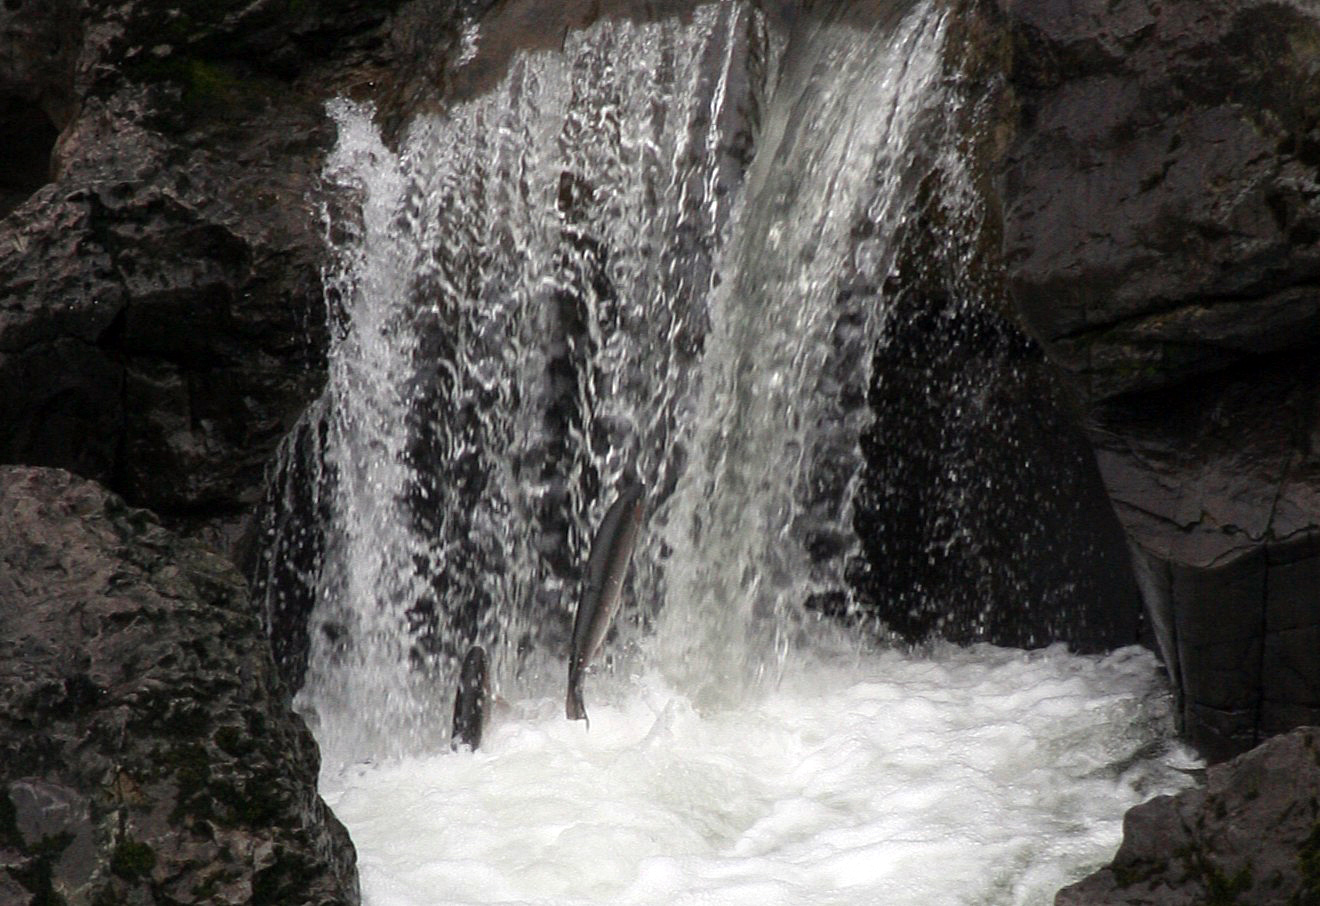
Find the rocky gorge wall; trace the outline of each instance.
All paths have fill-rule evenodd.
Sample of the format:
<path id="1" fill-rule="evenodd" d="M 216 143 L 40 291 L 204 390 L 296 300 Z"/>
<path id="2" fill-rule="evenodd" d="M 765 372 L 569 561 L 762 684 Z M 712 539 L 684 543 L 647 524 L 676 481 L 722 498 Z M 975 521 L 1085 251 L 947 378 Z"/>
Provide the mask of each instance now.
<path id="1" fill-rule="evenodd" d="M 323 382 L 324 320 L 320 270 L 323 245 L 314 197 L 321 156 L 333 139 L 322 100 L 369 79 L 390 45 L 386 3 L 10 1 L 0 10 L 0 461 L 58 468 L 0 468 L 0 835 L 0 901 L 7 903 L 357 903 L 353 844 L 316 793 L 318 752 L 275 670 L 262 621 L 233 562 L 251 542 L 251 516 L 271 453 Z"/>
<path id="2" fill-rule="evenodd" d="M 0 461 L 58 466 L 98 480 L 181 529 L 235 554 L 271 452 L 323 381 L 324 322 L 320 274 L 322 243 L 314 193 L 322 154 L 334 136 L 322 109 L 323 100 L 369 78 L 389 42 L 383 30 L 390 4 L 377 0 L 349 3 L 180 3 L 51 1 L 6 3 L 0 10 L 0 154 L 25 164 L 10 171 L 0 212 Z"/>
<path id="3" fill-rule="evenodd" d="M 1320 721 L 1320 382 L 1320 9 L 1304 2 L 1003 2 L 997 10 L 1013 44 L 1007 91 L 1016 110 L 1012 137 L 999 164 L 1006 278 L 1020 320 L 1070 379 L 1111 500 L 1125 530 L 1149 618 L 1180 698 L 1185 735 L 1213 758 L 1227 757 L 1292 726 Z"/>
<path id="4" fill-rule="evenodd" d="M 227 903 L 352 904 L 358 897 L 354 850 L 347 833 L 317 795 L 318 753 L 310 732 L 290 708 L 241 575 L 224 557 L 163 528 L 149 512 L 133 508 L 95 484 L 62 470 L 0 466 L 0 840 L 0 902 L 11 904 Z"/>
<path id="5" fill-rule="evenodd" d="M 1110 865 L 1057 893 L 1055 906 L 1192 906 L 1202 904 L 1230 904 L 1236 906 L 1306 906 L 1320 899 L 1320 729 L 1304 728 L 1273 738 L 1238 758 L 1210 767 L 1205 785 L 1173 796 L 1159 796 L 1130 810 L 1124 818 L 1124 840 Z"/>

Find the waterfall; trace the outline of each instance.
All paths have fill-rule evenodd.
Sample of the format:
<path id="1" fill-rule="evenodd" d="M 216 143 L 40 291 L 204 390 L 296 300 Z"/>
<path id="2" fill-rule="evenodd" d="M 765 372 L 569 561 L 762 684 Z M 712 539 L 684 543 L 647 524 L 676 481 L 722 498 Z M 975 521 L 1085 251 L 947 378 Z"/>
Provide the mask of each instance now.
<path id="1" fill-rule="evenodd" d="M 451 690 L 467 646 L 486 646 L 500 696 L 540 695 L 561 682 L 569 630 L 591 534 L 626 474 L 648 485 L 647 519 L 605 666 L 620 675 L 655 667 L 704 708 L 731 704 L 780 675 L 797 645 L 820 632 L 803 605 L 817 595 L 849 599 L 844 567 L 858 550 L 853 525 L 871 355 L 882 332 L 897 244 L 921 181 L 938 172 L 946 199 L 969 206 L 974 193 L 948 134 L 956 100 L 944 89 L 946 10 L 932 0 L 893 5 L 859 28 L 846 6 L 802 16 L 784 37 L 750 4 L 725 0 L 655 21 L 609 16 L 565 36 L 563 49 L 514 54 L 493 90 L 415 118 L 392 148 L 381 138 L 371 106 L 339 100 L 330 106 L 340 137 L 326 165 L 327 315 L 331 330 L 329 383 L 285 453 L 311 462 L 291 482 L 317 525 L 287 520 L 269 546 L 280 557 L 304 543 L 298 578 L 310 591 L 308 672 L 298 702 L 317 730 L 330 763 L 444 747 Z M 459 65 L 477 65 L 481 34 L 470 28 Z M 270 582 L 268 614 L 283 607 L 279 582 Z"/>
<path id="2" fill-rule="evenodd" d="M 442 747 L 458 664 L 471 643 L 487 647 L 500 695 L 541 694 L 560 683 L 580 572 L 592 533 L 625 475 L 637 475 L 650 489 L 645 527 L 606 664 L 618 673 L 656 667 L 702 706 L 728 705 L 781 674 L 794 646 L 813 633 L 803 604 L 816 595 L 848 596 L 843 567 L 856 550 L 852 505 L 861 465 L 858 437 L 868 420 L 868 366 L 886 313 L 883 288 L 919 181 L 938 169 L 955 196 L 972 193 L 941 130 L 949 118 L 943 80 L 946 10 L 930 0 L 877 12 L 864 29 L 841 14 L 804 14 L 786 41 L 751 4 L 726 0 L 653 22 L 609 17 L 564 37 L 563 49 L 515 54 L 494 90 L 415 118 L 393 149 L 382 140 L 369 106 L 339 100 L 330 107 L 340 138 L 327 163 L 327 308 L 332 336 L 328 387 L 288 454 L 312 457 L 319 564 L 302 579 L 314 595 L 306 681 L 298 700 L 333 762 Z M 481 36 L 471 33 L 460 66 L 476 57 Z"/>
<path id="3" fill-rule="evenodd" d="M 337 194 L 326 215 L 333 264 L 325 277 L 333 337 L 318 454 L 327 515 L 311 632 L 309 670 L 300 700 L 337 759 L 436 746 L 443 741 L 447 695 L 467 644 L 486 645 L 504 695 L 559 682 L 578 578 L 592 532 L 625 472 L 651 488 L 646 526 L 611 658 L 616 665 L 654 663 L 705 702 L 729 701 L 783 666 L 810 594 L 843 588 L 842 566 L 853 547 L 850 503 L 859 468 L 869 354 L 883 311 L 846 290 L 848 282 L 884 283 L 919 162 L 931 166 L 919 142 L 939 110 L 944 14 L 929 2 L 876 19 L 869 32 L 825 15 L 805 21 L 787 50 L 749 4 L 722 2 L 697 6 L 689 18 L 644 22 L 608 18 L 566 37 L 564 50 L 516 56 L 495 91 L 415 119 L 393 151 L 382 142 L 369 107 L 341 100 L 330 108 L 341 134 L 325 171 Z"/>
<path id="4" fill-rule="evenodd" d="M 944 19 L 933 4 L 921 4 L 896 22 L 877 22 L 871 35 L 831 19 L 808 22 L 786 57 L 720 267 L 723 279 L 711 296 L 711 328 L 700 369 L 701 386 L 692 421 L 694 456 L 663 513 L 665 540 L 673 552 L 666 565 L 669 585 L 657 642 L 664 670 L 714 694 L 737 697 L 747 682 L 781 667 L 810 594 L 844 588 L 842 566 L 853 545 L 850 504 L 861 461 L 857 438 L 868 414 L 865 397 L 870 354 L 883 313 L 845 290 L 853 283 L 882 284 L 893 263 L 893 241 L 907 209 L 921 140 L 939 107 Z M 835 554 L 815 563 L 808 551 L 824 546 Z"/>
<path id="5" fill-rule="evenodd" d="M 744 0 L 711 0 L 668 16 L 612 14 L 491 63 L 480 22 L 464 30 L 455 79 L 473 89 L 441 111 L 421 113 L 386 142 L 370 106 L 341 99 L 329 108 L 340 135 L 326 166 L 327 316 L 331 337 L 327 390 L 287 441 L 276 478 L 261 588 L 282 659 L 297 662 L 296 627 L 307 622 L 306 678 L 296 700 L 323 750 L 322 793 L 353 834 L 369 906 L 423 902 L 1040 904 L 1112 853 L 1125 809 L 1150 795 L 1185 788 L 1195 758 L 1168 745 L 1170 701 L 1150 653 L 1133 647 L 1102 657 L 975 645 L 874 646 L 821 612 L 851 614 L 855 563 L 874 559 L 875 523 L 902 470 L 862 454 L 887 423 L 876 398 L 902 406 L 921 369 L 874 392 L 890 373 L 872 362 L 905 362 L 902 310 L 927 301 L 903 283 L 916 246 L 961 315 L 978 305 L 972 254 L 983 214 L 961 132 L 968 120 L 946 42 L 956 24 L 940 0 L 900 2 L 859 15 L 853 3 L 813 3 L 786 27 Z M 617 623 L 585 691 L 593 725 L 563 719 L 566 649 L 590 537 L 622 484 L 636 477 L 648 486 L 645 518 Z M 478 752 L 449 753 L 449 713 L 460 663 L 469 645 L 484 645 L 491 659 L 496 713 Z M 937 461 L 951 502 L 927 522 L 962 529 L 962 476 Z M 961 392 L 989 384 L 973 372 Z"/>
<path id="6" fill-rule="evenodd" d="M 418 116 L 394 152 L 383 144 L 368 107 L 340 101 L 330 109 L 341 134 L 325 175 L 337 190 L 327 229 L 334 264 L 326 280 L 333 335 L 327 392 L 315 416 L 326 424 L 320 448 L 328 515 L 306 681 L 300 700 L 336 758 L 436 746 L 446 731 L 444 711 L 466 645 L 481 643 L 492 653 L 499 691 L 560 681 L 579 568 L 592 533 L 625 470 L 638 474 L 661 502 L 678 484 L 688 458 L 717 270 L 775 52 L 760 14 L 738 2 L 700 5 L 688 20 L 645 23 L 611 19 L 567 37 L 563 51 L 515 58 L 498 89 L 437 115 Z M 628 621 L 640 628 L 660 609 L 665 581 L 658 510 L 637 559 Z"/>

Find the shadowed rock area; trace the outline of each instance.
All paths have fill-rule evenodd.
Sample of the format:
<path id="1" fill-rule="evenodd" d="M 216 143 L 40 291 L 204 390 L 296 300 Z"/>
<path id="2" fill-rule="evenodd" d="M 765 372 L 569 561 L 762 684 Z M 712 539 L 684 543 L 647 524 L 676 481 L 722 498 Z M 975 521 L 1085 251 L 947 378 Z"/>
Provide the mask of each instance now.
<path id="1" fill-rule="evenodd" d="M 877 306 L 888 305 L 885 325 L 872 362 L 869 400 L 873 421 L 860 438 L 866 464 L 855 508 L 857 534 L 865 557 L 853 563 L 861 597 L 896 634 L 909 641 L 932 635 L 964 644 L 979 641 L 1029 648 L 1064 640 L 1075 650 L 1100 651 L 1143 640 L 1141 601 L 1122 536 L 1062 372 L 1022 330 L 1005 287 L 993 163 L 1013 107 L 994 89 L 1011 60 L 1004 30 L 973 3 L 955 2 L 946 56 L 946 135 L 930 143 L 939 155 L 956 146 L 959 167 L 933 166 L 907 219 L 894 272 L 877 292 Z"/>
<path id="2" fill-rule="evenodd" d="M 1008 291 L 1023 321 L 1053 361 L 1071 373 L 1091 424 L 1090 435 L 1108 491 L 1126 531 L 1153 630 L 1180 695 L 1184 732 L 1212 759 L 1228 757 L 1293 726 L 1320 721 L 1320 446 L 1320 75 L 1320 11 L 1311 3 L 1183 0 L 1156 5 L 1137 2 L 999 0 L 1014 46 L 1009 95 L 1017 110 L 1015 131 L 1000 168 Z"/>
<path id="3" fill-rule="evenodd" d="M 354 850 L 346 832 L 317 795 L 318 752 L 310 734 L 288 705 L 242 579 L 225 559 L 164 529 L 152 515 L 63 470 L 5 467 L 0 468 L 0 901 L 9 904 L 207 903 L 356 904 L 358 900 Z"/>
<path id="4" fill-rule="evenodd" d="M 1207 786 L 1172 796 L 1162 796 L 1131 809 L 1124 818 L 1124 839 L 1112 863 L 1079 883 L 1058 892 L 1055 906 L 1200 906 L 1204 904 L 1235 904 L 1241 906 L 1302 906 L 1320 902 L 1320 729 L 1309 727 L 1280 736 L 1231 761 L 1209 768 Z"/>
<path id="5" fill-rule="evenodd" d="M 324 321 L 320 273 L 322 242 L 315 192 L 321 160 L 334 135 L 321 107 L 325 99 L 369 81 L 391 45 L 382 30 L 391 3 L 382 0 L 182 4 L 165 0 L 51 1 L 0 4 L 0 216 L 0 333 L 0 461 L 62 467 L 104 483 L 134 504 L 153 508 L 171 525 L 237 555 L 268 457 L 323 381 Z"/>

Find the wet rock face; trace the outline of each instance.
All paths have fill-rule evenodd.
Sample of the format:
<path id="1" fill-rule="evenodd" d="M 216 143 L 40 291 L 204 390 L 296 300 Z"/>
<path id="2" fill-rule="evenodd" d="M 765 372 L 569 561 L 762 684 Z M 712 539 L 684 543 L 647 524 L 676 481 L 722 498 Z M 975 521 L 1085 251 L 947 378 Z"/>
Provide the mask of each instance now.
<path id="1" fill-rule="evenodd" d="M 259 497 L 264 463 L 323 380 L 324 320 L 319 272 L 323 245 L 315 192 L 321 157 L 333 139 L 322 101 L 370 77 L 389 47 L 383 28 L 391 3 L 384 0 L 183 4 L 161 0 L 15 2 L 0 5 L 0 153 L 7 167 L 0 186 L 0 288 L 0 461 L 60 466 L 105 483 L 137 505 L 150 506 L 172 524 L 235 553 L 247 514 Z"/>
<path id="2" fill-rule="evenodd" d="M 896 265 L 884 287 L 852 289 L 875 292 L 887 315 L 871 368 L 870 407 L 873 420 L 860 439 L 866 465 L 853 511 L 861 553 L 849 569 L 857 599 L 905 641 L 932 637 L 1030 648 L 1062 640 L 1077 650 L 1096 651 L 1147 640 L 1124 535 L 1114 515 L 1066 386 L 1037 343 L 1022 333 L 1004 287 L 995 174 L 1006 136 L 1000 125 L 1013 114 L 1005 93 L 985 90 L 999 82 L 1011 60 L 1006 32 L 975 0 L 951 1 L 946 70 L 959 76 L 943 85 L 942 136 L 924 144 L 958 150 L 959 167 L 932 160 L 897 247 Z"/>
<path id="3" fill-rule="evenodd" d="M 1094 434 L 1100 467 L 1131 542 L 1139 578 L 1165 660 L 1181 692 L 1184 725 L 1192 739 L 1214 760 L 1245 750 L 1266 737 L 1298 725 L 1320 723 L 1320 459 L 1320 363 L 1312 352 L 1241 371 L 1231 371 L 1167 396 L 1156 407 L 1147 400 L 1117 402 L 1100 410 Z"/>
<path id="4" fill-rule="evenodd" d="M 889 334 L 876 356 L 871 397 L 876 418 L 861 439 L 866 464 L 854 515 L 863 556 L 853 561 L 854 586 L 860 601 L 906 642 L 918 642 L 933 636 L 964 644 L 983 642 L 1030 649 L 1062 640 L 1076 651 L 1102 651 L 1144 640 L 1140 600 L 1121 531 L 1105 495 L 1092 453 L 1038 353 L 1013 327 L 989 314 L 905 290 L 891 314 Z"/>
<path id="5" fill-rule="evenodd" d="M 1313 4 L 1224 0 L 1162 4 L 1004 0 L 1018 43 L 1014 76 L 1023 125 L 1004 167 L 1005 245 L 1014 297 L 1031 327 L 1098 399 L 1166 385 L 1249 356 L 1320 341 L 1320 40 L 1320 17 Z"/>
<path id="6" fill-rule="evenodd" d="M 288 705 L 241 578 L 225 559 L 167 531 L 151 516 L 92 483 L 58 470 L 0 467 L 0 900 L 6 903 L 231 903 L 352 904 L 358 901 L 353 849 L 346 832 L 316 794 L 317 747 Z"/>
<path id="7" fill-rule="evenodd" d="M 1320 630 L 1320 370 L 1320 12 L 1310 3 L 1224 0 L 1159 4 L 998 0 L 1015 47 L 1009 93 L 1017 109 L 1014 135 L 999 165 L 1007 278 L 1016 309 L 1051 359 L 1071 373 L 1092 422 L 1091 437 L 1106 485 L 1128 536 L 1150 619 L 1182 698 L 1186 735 L 1215 760 L 1242 751 L 1270 734 L 1320 719 L 1320 660 L 1312 656 Z"/>
<path id="8" fill-rule="evenodd" d="M 1079 883 L 1058 892 L 1055 906 L 1189 906 L 1218 903 L 1246 906 L 1304 905 L 1320 901 L 1320 729 L 1309 727 L 1280 736 L 1227 763 L 1210 768 L 1207 785 L 1172 797 L 1162 796 L 1131 809 L 1124 818 L 1124 839 L 1112 863 Z"/>
<path id="9" fill-rule="evenodd" d="M 958 277 L 961 262 L 988 264 L 992 257 L 937 236 L 939 218 L 924 204 L 910 219 L 911 229 L 900 250 L 883 332 L 872 362 L 869 401 L 873 420 L 860 439 L 865 461 L 853 514 L 861 553 L 849 570 L 857 600 L 903 640 L 917 643 L 933 636 L 964 644 L 981 642 L 1029 649 L 1063 640 L 1076 651 L 1101 651 L 1142 641 L 1141 602 L 1121 530 L 1109 504 L 1092 453 L 1053 369 L 1042 358 L 1039 348 L 1000 312 L 1007 308 L 1001 289 L 989 275 L 973 271 Z"/>

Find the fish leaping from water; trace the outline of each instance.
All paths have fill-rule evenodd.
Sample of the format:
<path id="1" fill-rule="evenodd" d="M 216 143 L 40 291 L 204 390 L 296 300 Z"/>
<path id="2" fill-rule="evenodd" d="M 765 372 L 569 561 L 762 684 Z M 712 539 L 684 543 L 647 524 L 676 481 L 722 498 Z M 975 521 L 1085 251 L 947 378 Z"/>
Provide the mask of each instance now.
<path id="1" fill-rule="evenodd" d="M 586 571 L 585 583 L 576 613 L 569 662 L 566 714 L 569 720 L 588 720 L 584 705 L 582 684 L 586 667 L 600 648 L 618 606 L 621 591 L 641 522 L 645 489 L 640 483 L 633 483 L 624 488 L 606 514 L 593 541 Z"/>

